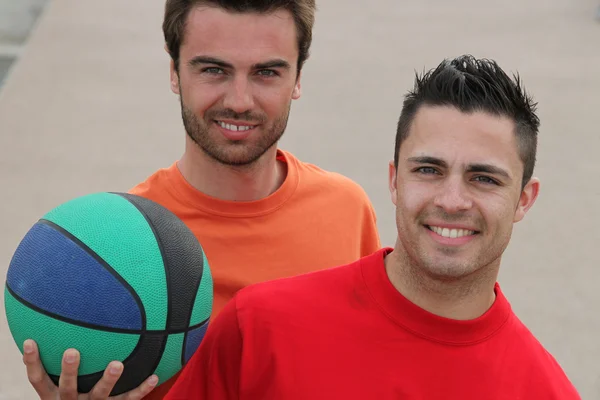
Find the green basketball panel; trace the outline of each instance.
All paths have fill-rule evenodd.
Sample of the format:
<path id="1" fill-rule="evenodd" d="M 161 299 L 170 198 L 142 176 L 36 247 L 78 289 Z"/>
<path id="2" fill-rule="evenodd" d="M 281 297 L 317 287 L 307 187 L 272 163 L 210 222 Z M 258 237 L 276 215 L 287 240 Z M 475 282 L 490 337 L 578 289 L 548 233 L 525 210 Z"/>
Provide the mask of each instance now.
<path id="1" fill-rule="evenodd" d="M 176 374 L 182 367 L 182 353 L 184 337 L 183 333 L 169 335 L 161 360 L 154 373 L 159 377 L 159 383 L 163 383 Z"/>

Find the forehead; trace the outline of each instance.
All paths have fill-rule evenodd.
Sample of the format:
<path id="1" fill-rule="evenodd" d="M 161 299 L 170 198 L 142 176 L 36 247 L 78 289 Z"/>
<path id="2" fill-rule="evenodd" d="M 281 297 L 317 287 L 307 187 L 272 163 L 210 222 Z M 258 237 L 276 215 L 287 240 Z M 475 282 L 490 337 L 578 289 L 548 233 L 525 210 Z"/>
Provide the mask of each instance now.
<path id="1" fill-rule="evenodd" d="M 400 147 L 400 159 L 405 159 L 416 156 L 425 155 L 441 158 L 450 163 L 458 161 L 462 164 L 490 162 L 506 168 L 517 169 L 522 168 L 522 162 L 519 156 L 514 122 L 507 117 L 494 115 L 481 111 L 469 113 L 464 113 L 454 107 L 442 106 L 422 106 L 417 113 L 411 126 L 409 135 Z"/>
<path id="2" fill-rule="evenodd" d="M 292 14 L 286 10 L 279 10 L 269 13 L 235 13 L 216 7 L 201 6 L 193 9 L 188 17 L 184 39 L 181 48 L 181 57 L 193 57 L 201 54 L 215 56 L 232 63 L 255 63 L 274 58 L 281 58 L 293 64 L 298 56 L 296 29 Z"/>

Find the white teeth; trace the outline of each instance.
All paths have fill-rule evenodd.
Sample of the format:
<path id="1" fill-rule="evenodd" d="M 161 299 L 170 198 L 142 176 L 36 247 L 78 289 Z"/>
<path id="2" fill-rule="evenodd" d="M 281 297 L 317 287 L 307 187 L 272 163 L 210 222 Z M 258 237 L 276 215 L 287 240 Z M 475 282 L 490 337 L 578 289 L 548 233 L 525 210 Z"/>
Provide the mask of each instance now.
<path id="1" fill-rule="evenodd" d="M 451 238 L 455 238 L 472 235 L 476 232 L 471 230 L 455 229 L 451 229 L 438 227 L 434 226 L 430 226 L 430 229 L 439 235 L 445 237 Z"/>
<path id="2" fill-rule="evenodd" d="M 249 126 L 245 125 L 239 126 L 231 124 L 223 123 L 225 122 L 218 121 L 218 123 L 222 128 L 227 129 L 233 131 L 246 131 L 251 129 L 255 127 L 252 126 Z"/>

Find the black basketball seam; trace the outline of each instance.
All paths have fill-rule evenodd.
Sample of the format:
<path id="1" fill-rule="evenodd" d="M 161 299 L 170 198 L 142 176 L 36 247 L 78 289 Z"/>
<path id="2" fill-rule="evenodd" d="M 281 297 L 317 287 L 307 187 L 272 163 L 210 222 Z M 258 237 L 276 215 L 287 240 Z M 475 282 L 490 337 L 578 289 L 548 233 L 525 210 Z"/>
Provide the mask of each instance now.
<path id="1" fill-rule="evenodd" d="M 135 203 L 128 198 L 132 194 L 128 194 L 118 193 L 114 192 L 113 194 L 119 195 L 126 200 L 136 208 L 142 215 L 150 227 L 153 233 L 159 249 L 163 263 L 163 267 L 165 272 L 166 283 L 167 289 L 167 314 L 165 324 L 165 331 L 168 331 L 170 324 L 172 301 L 171 297 L 172 295 L 168 269 L 166 266 L 164 250 L 161 239 L 156 230 L 152 222 L 144 210 Z M 153 367 L 152 371 L 154 371 L 158 366 L 160 362 L 160 358 L 157 362 Z M 161 352 L 162 353 L 166 347 L 167 340 L 165 340 L 162 347 Z"/>
<path id="2" fill-rule="evenodd" d="M 135 334 L 154 333 L 158 334 L 162 333 L 167 334 L 173 334 L 186 333 L 186 332 L 200 327 L 209 320 L 208 318 L 202 322 L 184 329 L 171 331 L 169 330 L 139 330 L 107 327 L 88 323 L 72 319 L 59 315 L 53 313 L 43 309 L 33 304 L 22 298 L 13 291 L 6 282 L 6 288 L 11 295 L 13 297 L 18 301 L 27 307 L 41 314 L 62 322 L 68 323 L 72 325 L 96 330 L 106 332 L 114 333 Z"/>
<path id="3" fill-rule="evenodd" d="M 141 299 L 137 293 L 126 280 L 111 267 L 106 261 L 79 239 L 65 229 L 51 221 L 44 219 L 40 219 L 38 222 L 49 226 L 53 228 L 75 243 L 94 259 L 119 281 L 132 296 L 137 304 L 141 314 L 142 324 L 142 330 L 145 330 L 146 326 L 146 316 L 145 309 L 141 300 Z"/>

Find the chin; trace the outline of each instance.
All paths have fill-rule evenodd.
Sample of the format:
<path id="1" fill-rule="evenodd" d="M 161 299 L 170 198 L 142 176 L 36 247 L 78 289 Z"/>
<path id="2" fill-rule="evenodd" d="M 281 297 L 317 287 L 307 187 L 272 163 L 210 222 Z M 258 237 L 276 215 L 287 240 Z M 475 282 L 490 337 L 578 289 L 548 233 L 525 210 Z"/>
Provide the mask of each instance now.
<path id="1" fill-rule="evenodd" d="M 466 261 L 458 261 L 458 260 L 449 262 L 448 260 L 431 260 L 422 264 L 421 265 L 421 269 L 426 272 L 427 275 L 439 280 L 456 280 L 471 275 L 482 267 Z"/>
<path id="2" fill-rule="evenodd" d="M 221 151 L 214 152 L 211 156 L 218 161 L 223 164 L 234 166 L 247 166 L 252 164 L 259 160 L 261 156 L 266 152 L 264 151 L 257 151 L 257 149 L 253 149 L 246 147 L 248 146 L 240 145 L 235 149 L 224 149 Z"/>

